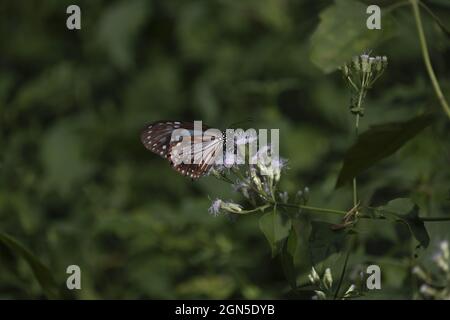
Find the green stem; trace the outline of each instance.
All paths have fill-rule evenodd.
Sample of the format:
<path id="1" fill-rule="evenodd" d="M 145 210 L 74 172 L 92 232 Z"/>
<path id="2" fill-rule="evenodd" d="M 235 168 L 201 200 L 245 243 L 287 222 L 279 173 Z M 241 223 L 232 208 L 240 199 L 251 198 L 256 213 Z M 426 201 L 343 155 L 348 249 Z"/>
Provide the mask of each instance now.
<path id="1" fill-rule="evenodd" d="M 253 213 L 259 211 L 263 211 L 268 208 L 272 206 L 272 204 L 267 204 L 250 210 L 243 210 L 238 212 L 234 212 L 232 213 L 239 214 L 246 214 Z"/>
<path id="2" fill-rule="evenodd" d="M 278 202 L 272 203 L 272 202 L 250 210 L 243 210 L 239 212 L 236 212 L 236 214 L 244 214 L 253 213 L 259 211 L 263 211 L 273 206 L 286 207 L 301 209 L 317 212 L 334 214 L 343 215 L 347 214 L 347 211 L 331 209 L 326 208 L 303 205 L 288 203 L 282 203 Z M 450 221 L 450 217 L 419 217 L 419 220 L 426 222 L 431 222 Z M 371 207 L 364 207 L 361 209 L 366 209 L 374 211 L 387 213 L 390 214 L 399 215 L 401 214 L 392 211 Z M 376 217 L 369 215 L 359 215 L 358 218 L 367 219 L 381 220 L 385 220 L 387 218 L 381 217 Z"/>
<path id="3" fill-rule="evenodd" d="M 354 239 L 352 238 L 350 241 L 348 249 L 346 254 L 344 263 L 336 290 L 334 295 L 334 299 L 335 301 L 338 297 L 339 292 L 341 288 L 345 274 L 348 262 L 352 248 L 354 243 Z"/>
<path id="4" fill-rule="evenodd" d="M 450 217 L 419 217 L 420 220 L 424 222 L 433 222 L 446 221 L 450 221 Z"/>
<path id="5" fill-rule="evenodd" d="M 343 215 L 347 213 L 346 211 L 330 209 L 325 208 L 317 207 L 303 205 L 284 203 L 277 203 L 278 206 L 295 208 L 308 210 L 318 212 L 327 213 L 338 214 Z"/>
<path id="6" fill-rule="evenodd" d="M 426 68 L 433 86 L 434 90 L 439 101 L 444 111 L 450 119 L 450 108 L 441 90 L 440 86 L 433 69 L 430 59 L 426 40 L 420 15 L 419 5 L 418 4 L 418 0 L 410 0 L 412 7 L 415 19 L 419 37 L 422 53 Z"/>
<path id="7" fill-rule="evenodd" d="M 366 82 L 365 74 L 364 73 L 358 99 L 357 109 L 361 108 L 364 95 L 364 93 Z M 356 207 L 358 203 L 357 188 L 357 181 L 355 176 L 353 179 L 353 206 Z M 358 138 L 359 126 L 360 115 L 358 112 L 355 117 L 355 135 L 356 139 Z"/>

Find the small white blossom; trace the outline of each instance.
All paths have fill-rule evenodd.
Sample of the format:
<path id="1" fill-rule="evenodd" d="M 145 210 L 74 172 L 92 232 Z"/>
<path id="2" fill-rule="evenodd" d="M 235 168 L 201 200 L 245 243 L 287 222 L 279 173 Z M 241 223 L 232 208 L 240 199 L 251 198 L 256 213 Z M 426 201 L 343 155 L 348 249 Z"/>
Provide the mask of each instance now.
<path id="1" fill-rule="evenodd" d="M 442 271 L 447 272 L 449 271 L 449 268 L 448 261 L 446 261 L 442 253 L 438 253 L 434 255 L 432 259 Z"/>
<path id="2" fill-rule="evenodd" d="M 288 194 L 285 190 L 284 192 L 280 192 L 279 195 L 280 198 L 283 203 L 287 203 L 289 198 Z"/>
<path id="3" fill-rule="evenodd" d="M 217 216 L 220 212 L 221 206 L 223 202 L 221 199 L 215 199 L 212 203 L 209 209 L 208 210 L 209 213 L 215 216 Z"/>
<path id="4" fill-rule="evenodd" d="M 314 268 L 313 266 L 311 272 L 308 276 L 309 280 L 310 280 L 311 284 L 320 284 L 320 278 L 315 269 Z"/>
<path id="5" fill-rule="evenodd" d="M 331 272 L 330 268 L 327 268 L 325 271 L 323 278 L 323 282 L 326 289 L 331 289 L 333 281 Z"/>
<path id="6" fill-rule="evenodd" d="M 445 260 L 449 260 L 450 256 L 449 248 L 449 244 L 447 240 L 443 240 L 445 241 L 441 241 L 439 245 L 441 252 L 442 250 L 443 257 Z"/>
<path id="7" fill-rule="evenodd" d="M 356 288 L 354 284 L 352 284 L 347 290 L 344 295 L 344 297 L 348 297 L 352 295 L 354 293 L 355 289 Z"/>
<path id="8" fill-rule="evenodd" d="M 419 278 L 424 281 L 428 281 L 429 279 L 429 278 L 423 270 L 419 266 L 415 266 L 414 268 L 413 266 L 412 273 L 415 275 Z"/>
<path id="9" fill-rule="evenodd" d="M 424 295 L 432 297 L 436 295 L 437 293 L 437 291 L 433 288 L 426 284 L 422 284 L 420 288 L 420 292 Z"/>
<path id="10" fill-rule="evenodd" d="M 231 202 L 222 202 L 221 204 L 221 208 L 226 211 L 232 213 L 239 213 L 242 211 L 242 207 L 238 204 Z"/>

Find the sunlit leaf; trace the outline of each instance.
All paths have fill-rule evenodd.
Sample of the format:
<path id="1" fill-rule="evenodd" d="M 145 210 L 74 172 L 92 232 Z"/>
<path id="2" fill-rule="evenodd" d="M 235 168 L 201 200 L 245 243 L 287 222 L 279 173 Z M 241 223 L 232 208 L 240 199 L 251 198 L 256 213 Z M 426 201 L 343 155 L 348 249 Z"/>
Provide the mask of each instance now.
<path id="1" fill-rule="evenodd" d="M 320 15 L 320 22 L 311 39 L 311 43 L 310 56 L 313 63 L 323 71 L 328 73 L 336 69 L 354 56 L 373 49 L 383 40 L 389 37 L 392 33 L 393 24 L 390 16 L 386 14 L 382 16 L 382 30 L 369 30 L 366 25 L 366 21 L 369 16 L 366 12 L 367 6 L 359 2 L 351 0 L 337 0 L 333 5 L 323 10 Z"/>

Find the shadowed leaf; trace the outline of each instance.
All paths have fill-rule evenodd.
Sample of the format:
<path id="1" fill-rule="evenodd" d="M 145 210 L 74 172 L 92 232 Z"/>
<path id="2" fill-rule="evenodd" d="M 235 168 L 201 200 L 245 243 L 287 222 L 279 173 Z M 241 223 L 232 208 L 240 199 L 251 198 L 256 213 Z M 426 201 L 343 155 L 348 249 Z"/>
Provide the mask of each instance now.
<path id="1" fill-rule="evenodd" d="M 49 269 L 34 255 L 30 251 L 17 241 L 8 235 L 4 233 L 0 233 L 0 242 L 11 250 L 11 251 L 25 259 L 28 264 L 32 270 L 33 273 L 39 283 L 47 296 L 50 298 L 58 298 L 58 289 L 55 281 Z"/>
<path id="2" fill-rule="evenodd" d="M 419 207 L 413 203 L 410 199 L 404 198 L 399 198 L 391 201 L 386 205 L 381 208 L 386 211 L 392 215 L 397 219 L 401 221 L 407 225 L 411 234 L 419 243 L 424 248 L 428 247 L 430 240 L 427 230 L 423 221 L 419 219 Z"/>
<path id="3" fill-rule="evenodd" d="M 373 126 L 368 130 L 359 136 L 356 142 L 346 153 L 343 166 L 337 179 L 336 188 L 340 187 L 351 180 L 362 172 L 375 164 L 379 161 L 391 155 L 425 128 L 431 124 L 432 118 L 430 115 L 426 114 L 417 117 L 405 122 L 401 122 L 391 123 Z"/>
<path id="4" fill-rule="evenodd" d="M 280 213 L 277 213 L 275 209 L 274 211 L 265 214 L 260 218 L 259 223 L 260 228 L 264 234 L 270 245 L 272 250 L 272 257 L 276 256 L 281 248 L 281 241 L 289 236 L 289 234 L 291 227 L 291 221 L 288 219 L 283 219 Z"/>
<path id="5" fill-rule="evenodd" d="M 345 245 L 346 232 L 343 230 L 336 231 L 331 228 L 332 224 L 324 222 L 311 221 L 312 228 L 309 240 L 311 254 L 311 258 L 313 265 L 314 265 L 324 260 L 333 254 L 342 251 Z"/>

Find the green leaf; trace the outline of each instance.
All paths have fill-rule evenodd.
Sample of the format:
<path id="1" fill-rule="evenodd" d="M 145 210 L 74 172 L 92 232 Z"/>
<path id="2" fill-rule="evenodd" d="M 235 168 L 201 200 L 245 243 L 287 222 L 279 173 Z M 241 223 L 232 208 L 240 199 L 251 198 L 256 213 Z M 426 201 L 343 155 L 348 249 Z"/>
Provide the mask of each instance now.
<path id="1" fill-rule="evenodd" d="M 345 245 L 346 235 L 345 230 L 332 230 L 330 223 L 316 221 L 312 221 L 311 224 L 312 228 L 309 240 L 311 258 L 313 265 L 317 264 L 327 258 L 331 255 L 335 253 L 341 252 Z"/>
<path id="2" fill-rule="evenodd" d="M 13 252 L 22 257 L 28 264 L 37 280 L 47 296 L 47 297 L 52 298 L 58 298 L 58 288 L 56 282 L 53 277 L 49 269 L 34 255 L 30 251 L 17 241 L 8 235 L 4 233 L 0 233 L 0 242 L 7 247 Z"/>
<path id="3" fill-rule="evenodd" d="M 350 181 L 359 174 L 375 164 L 379 161 L 391 155 L 406 143 L 414 137 L 421 131 L 432 123 L 432 117 L 428 113 L 414 118 L 405 122 L 400 122 L 378 125 L 370 127 L 367 131 L 360 135 L 355 143 L 347 152 L 344 159 L 344 163 L 337 180 L 336 187 L 337 188 Z"/>
<path id="4" fill-rule="evenodd" d="M 419 207 L 415 204 L 409 199 L 405 198 L 399 198 L 391 201 L 386 205 L 382 207 L 385 212 L 392 215 L 407 225 L 409 230 L 411 234 L 419 243 L 424 248 L 428 247 L 430 240 L 429 236 L 424 223 L 419 217 Z"/>
<path id="5" fill-rule="evenodd" d="M 280 251 L 281 247 L 281 241 L 288 237 L 292 224 L 290 219 L 284 219 L 284 217 L 274 209 L 273 211 L 265 214 L 260 218 L 259 223 L 260 228 L 264 234 L 271 248 L 272 252 L 272 257 L 276 256 L 276 254 Z"/>
<path id="6" fill-rule="evenodd" d="M 284 243 L 281 254 L 281 261 L 284 273 L 292 289 L 297 287 L 297 285 L 294 258 L 296 253 L 297 245 L 297 236 L 294 228 L 292 228 L 287 239 Z"/>
<path id="7" fill-rule="evenodd" d="M 387 14 L 382 16 L 382 30 L 369 30 L 366 25 L 366 21 L 369 16 L 366 12 L 367 6 L 359 2 L 348 0 L 337 0 L 334 4 L 323 10 L 320 14 L 320 22 L 311 38 L 310 58 L 312 62 L 324 72 L 328 73 L 336 69 L 354 56 L 374 48 L 381 42 L 392 35 L 393 23 L 393 19 Z"/>

